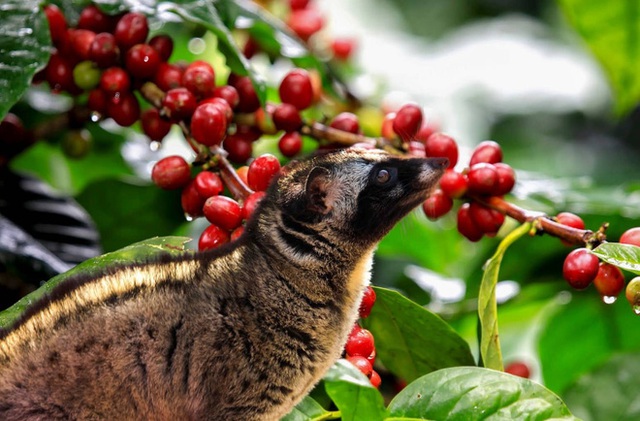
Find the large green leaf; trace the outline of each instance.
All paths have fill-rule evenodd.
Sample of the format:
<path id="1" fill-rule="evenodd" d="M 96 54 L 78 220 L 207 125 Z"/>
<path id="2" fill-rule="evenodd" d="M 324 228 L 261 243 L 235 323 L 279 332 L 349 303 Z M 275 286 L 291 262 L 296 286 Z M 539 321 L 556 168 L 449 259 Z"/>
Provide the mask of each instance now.
<path id="1" fill-rule="evenodd" d="M 0 9 L 0 116 L 1 119 L 8 111 L 22 96 L 31 83 L 33 75 L 45 66 L 49 58 L 51 43 L 48 25 L 45 15 L 40 9 L 40 1 L 34 0 L 3 0 Z"/>
<path id="2" fill-rule="evenodd" d="M 90 275 L 109 267 L 134 261 L 140 261 L 159 253 L 185 253 L 184 244 L 191 239 L 184 237 L 156 237 L 133 244 L 119 250 L 109 253 L 84 261 L 68 271 L 52 278 L 44 284 L 38 289 L 25 296 L 12 306 L 0 313 L 0 327 L 7 327 L 11 325 L 29 305 L 53 289 L 54 287 L 72 276 L 80 274 Z"/>
<path id="3" fill-rule="evenodd" d="M 575 420 L 561 399 L 538 383 L 502 372 L 478 367 L 456 367 L 433 372 L 411 383 L 392 400 L 388 408 L 393 419 L 404 419 L 408 418 L 444 421 L 503 420 L 545 420 L 552 419 Z"/>
<path id="4" fill-rule="evenodd" d="M 640 66 L 640 0 L 616 1 L 568 0 L 559 0 L 569 21 L 575 29 L 582 37 L 605 71 L 615 95 L 616 107 L 617 112 L 621 114 L 628 112 L 640 101 L 640 78 L 637 70 Z"/>
<path id="5" fill-rule="evenodd" d="M 564 394 L 565 401 L 572 412 L 586 421 L 612 420 L 623 421 L 630 421 L 640 419 L 640 361 L 640 353 L 615 355 L 605 363 L 593 371 L 579 378 Z"/>
<path id="6" fill-rule="evenodd" d="M 502 356 L 499 339 L 496 291 L 500 266 L 504 255 L 508 247 L 518 239 L 530 231 L 531 227 L 531 223 L 525 223 L 507 235 L 499 245 L 493 257 L 487 262 L 480 288 L 478 300 L 478 311 L 481 330 L 480 343 L 480 355 L 482 360 L 483 366 L 497 370 L 503 370 Z"/>
<path id="7" fill-rule="evenodd" d="M 342 359 L 336 362 L 324 376 L 325 389 L 341 413 L 341 421 L 353 421 L 360 420 L 375 421 L 382 420 L 386 414 L 382 396 L 378 390 L 372 386 L 368 378 L 361 373 L 358 369 L 346 360 Z"/>
<path id="8" fill-rule="evenodd" d="M 603 243 L 592 251 L 601 259 L 624 270 L 640 275 L 640 247 L 634 245 L 617 243 Z"/>
<path id="9" fill-rule="evenodd" d="M 375 338 L 377 356 L 388 369 L 406 381 L 409 382 L 425 374 L 442 368 L 465 365 L 474 365 L 474 360 L 468 344 L 445 322 L 438 316 L 396 292 L 375 286 L 376 302 L 369 317 L 363 320 L 363 325 L 372 332 Z"/>
<path id="10" fill-rule="evenodd" d="M 625 299 L 621 298 L 613 304 L 606 304 L 599 300 L 597 292 L 590 288 L 584 291 L 575 292 L 568 303 L 565 296 L 550 308 L 541 332 L 538 343 L 538 352 L 545 385 L 560 395 L 578 378 L 602 364 L 616 352 L 640 352 L 640 335 L 635 334 L 640 320 L 634 313 Z"/>
<path id="11" fill-rule="evenodd" d="M 293 408 L 291 412 L 281 419 L 283 421 L 310 421 L 326 419 L 331 413 L 327 411 L 317 402 L 309 396 L 307 396 Z"/>

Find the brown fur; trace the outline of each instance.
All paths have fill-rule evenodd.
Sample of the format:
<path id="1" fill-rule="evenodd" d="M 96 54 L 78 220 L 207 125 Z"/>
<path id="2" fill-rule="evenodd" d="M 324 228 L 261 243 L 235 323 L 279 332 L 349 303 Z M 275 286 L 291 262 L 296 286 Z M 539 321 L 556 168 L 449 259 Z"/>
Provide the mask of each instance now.
<path id="1" fill-rule="evenodd" d="M 277 420 L 289 412 L 320 379 L 341 354 L 347 336 L 356 318 L 361 295 L 368 282 L 372 254 L 378 241 L 402 217 L 425 198 L 443 171 L 443 160 L 400 159 L 382 153 L 357 151 L 342 151 L 291 166 L 271 187 L 239 241 L 222 249 L 118 267 L 96 276 L 73 278 L 56 289 L 51 296 L 40 301 L 0 339 L 0 420 L 110 419 L 131 420 Z M 393 167 L 397 177 L 393 185 L 378 186 L 371 179 L 378 167 Z"/>

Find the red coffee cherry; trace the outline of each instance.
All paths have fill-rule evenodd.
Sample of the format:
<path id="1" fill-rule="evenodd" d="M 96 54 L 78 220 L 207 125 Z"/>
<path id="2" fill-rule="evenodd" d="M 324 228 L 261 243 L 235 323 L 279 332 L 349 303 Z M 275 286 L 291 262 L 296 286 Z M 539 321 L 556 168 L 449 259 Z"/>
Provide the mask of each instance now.
<path id="1" fill-rule="evenodd" d="M 222 141 L 226 133 L 227 127 L 227 119 L 222 109 L 214 104 L 208 103 L 204 103 L 196 108 L 193 114 L 190 125 L 193 138 L 200 143 L 207 146 L 219 145 Z"/>
<path id="2" fill-rule="evenodd" d="M 487 207 L 476 202 L 470 202 L 469 215 L 475 227 L 476 227 L 486 235 L 491 236 L 497 234 L 505 219 L 504 215 L 496 210 Z"/>
<path id="3" fill-rule="evenodd" d="M 156 108 L 151 108 L 142 112 L 140 119 L 143 132 L 153 141 L 161 142 L 171 129 L 172 123 L 162 118 L 159 112 Z"/>
<path id="4" fill-rule="evenodd" d="M 302 110 L 307 108 L 313 103 L 313 88 L 309 74 L 305 69 L 293 69 L 284 77 L 279 86 L 279 95 L 282 102 L 294 105 L 297 109 Z"/>
<path id="5" fill-rule="evenodd" d="M 97 88 L 90 91 L 88 97 L 87 101 L 87 105 L 91 111 L 98 113 L 102 115 L 107 114 L 107 106 L 109 99 L 106 93 L 101 89 Z"/>
<path id="6" fill-rule="evenodd" d="M 230 75 L 229 85 L 233 86 L 237 91 L 240 100 L 235 108 L 239 113 L 250 113 L 254 112 L 259 108 L 261 104 L 251 80 L 248 76 L 239 76 L 231 77 Z"/>
<path id="7" fill-rule="evenodd" d="M 640 227 L 635 227 L 627 230 L 622 234 L 619 240 L 619 243 L 640 246 Z"/>
<path id="8" fill-rule="evenodd" d="M 414 104 L 404 104 L 396 113 L 396 115 L 393 121 L 393 130 L 403 141 L 408 141 L 414 138 L 422 124 L 423 116 L 421 108 Z"/>
<path id="9" fill-rule="evenodd" d="M 122 52 L 124 52 L 136 44 L 144 43 L 146 41 L 149 31 L 147 19 L 145 15 L 135 12 L 131 12 L 123 15 L 117 23 L 114 31 L 114 35 L 119 46 Z"/>
<path id="10" fill-rule="evenodd" d="M 161 63 L 160 57 L 158 53 L 154 48 L 147 44 L 136 44 L 127 51 L 125 57 L 125 65 L 130 74 L 139 79 L 148 79 L 153 77 L 158 70 Z"/>
<path id="11" fill-rule="evenodd" d="M 489 195 L 494 194 L 499 181 L 498 174 L 494 165 L 482 162 L 481 163 L 477 163 L 471 166 L 467 175 L 469 192 L 474 194 Z"/>
<path id="12" fill-rule="evenodd" d="M 303 41 L 308 41 L 311 36 L 321 30 L 324 25 L 324 19 L 318 10 L 310 8 L 304 8 L 306 9 L 293 10 L 289 17 L 287 24 L 293 32 L 297 34 Z"/>
<path id="13" fill-rule="evenodd" d="M 600 262 L 597 274 L 593 282 L 598 292 L 605 300 L 617 297 L 625 287 L 625 279 L 621 270 L 617 267 L 611 264 L 604 262 Z"/>
<path id="14" fill-rule="evenodd" d="M 283 130 L 286 132 L 293 132 L 299 130 L 303 123 L 299 110 L 291 104 L 285 103 L 281 103 L 273 110 L 273 122 L 277 130 Z"/>
<path id="15" fill-rule="evenodd" d="M 242 211 L 242 215 L 244 220 L 249 220 L 260 202 L 267 194 L 263 191 L 259 191 L 253 193 L 246 198 L 243 204 Z"/>
<path id="16" fill-rule="evenodd" d="M 301 135 L 297 132 L 291 132 L 283 134 L 278 143 L 278 147 L 282 154 L 286 157 L 292 157 L 299 153 L 302 147 L 302 139 Z"/>
<path id="17" fill-rule="evenodd" d="M 464 203 L 459 207 L 457 214 L 457 228 L 460 233 L 466 238 L 470 241 L 475 242 L 479 241 L 483 237 L 483 233 L 474 223 L 470 216 L 470 203 Z"/>
<path id="18" fill-rule="evenodd" d="M 97 66 L 101 68 L 107 68 L 117 64 L 120 54 L 115 38 L 111 33 L 105 32 L 96 34 L 90 46 L 88 54 L 88 58 L 96 63 Z"/>
<path id="19" fill-rule="evenodd" d="M 215 73 L 213 68 L 209 63 L 199 60 L 197 60 L 189 64 L 184 71 L 182 78 L 182 85 L 190 91 L 199 99 L 207 98 L 213 96 L 215 85 Z"/>
<path id="20" fill-rule="evenodd" d="M 168 90 L 162 101 L 162 108 L 165 114 L 170 117 L 173 121 L 177 121 L 190 118 L 194 112 L 197 106 L 197 101 L 194 95 L 190 91 L 185 88 L 176 88 Z"/>
<path id="21" fill-rule="evenodd" d="M 212 224 L 203 230 L 199 238 L 198 249 L 201 251 L 212 249 L 220 246 L 224 244 L 229 242 L 230 238 L 228 232 L 217 226 Z"/>
<path id="22" fill-rule="evenodd" d="M 198 193 L 201 197 L 206 199 L 213 196 L 219 195 L 224 190 L 224 186 L 222 181 L 219 175 L 210 171 L 204 170 L 196 174 L 195 181 L 195 187 Z"/>
<path id="23" fill-rule="evenodd" d="M 585 224 L 581 217 L 572 213 L 568 212 L 560 212 L 556 217 L 557 222 L 563 225 L 582 230 L 585 229 Z M 571 246 L 573 244 L 562 239 L 562 243 L 567 246 Z"/>
<path id="24" fill-rule="evenodd" d="M 502 150 L 499 144 L 494 141 L 488 140 L 484 141 L 477 145 L 472 154 L 469 165 L 472 166 L 477 163 L 483 162 L 486 163 L 494 164 L 502 161 L 503 156 L 502 154 Z"/>
<path id="25" fill-rule="evenodd" d="M 268 154 L 264 154 L 252 161 L 247 174 L 247 180 L 250 188 L 255 191 L 265 191 L 268 187 L 272 178 L 280 171 L 280 163 L 274 155 Z"/>
<path id="26" fill-rule="evenodd" d="M 198 105 L 206 104 L 206 103 L 215 105 L 222 111 L 228 123 L 233 119 L 233 111 L 231 107 L 226 100 L 216 97 L 210 97 L 201 101 Z"/>
<path id="27" fill-rule="evenodd" d="M 244 232 L 244 226 L 241 225 L 232 231 L 230 237 L 230 241 L 234 241 L 238 239 Z"/>
<path id="28" fill-rule="evenodd" d="M 337 60 L 344 61 L 348 61 L 351 57 L 355 48 L 356 41 L 351 38 L 346 38 L 340 37 L 332 40 L 331 45 L 331 50 L 334 56 Z"/>
<path id="29" fill-rule="evenodd" d="M 396 112 L 392 112 L 385 114 L 381 127 L 381 136 L 387 139 L 392 140 L 397 138 L 397 134 L 393 130 L 393 122 L 396 116 Z"/>
<path id="30" fill-rule="evenodd" d="M 50 34 L 53 43 L 56 45 L 65 38 L 67 29 L 67 24 L 66 19 L 62 11 L 56 5 L 52 4 L 47 4 L 43 9 L 48 21 Z"/>
<path id="31" fill-rule="evenodd" d="M 450 198 L 455 199 L 463 197 L 467 190 L 468 186 L 468 182 L 466 177 L 462 174 L 451 169 L 449 169 L 444 173 L 439 182 L 440 183 L 440 187 L 443 193 Z"/>
<path id="32" fill-rule="evenodd" d="M 116 23 L 115 19 L 111 16 L 104 13 L 95 5 L 92 4 L 85 7 L 81 12 L 76 27 L 80 29 L 88 29 L 98 33 L 104 33 L 113 31 Z"/>
<path id="33" fill-rule="evenodd" d="M 208 221 L 226 230 L 230 231 L 240 226 L 242 219 L 242 214 L 240 205 L 234 200 L 226 196 L 215 195 L 206 199 L 203 208 L 204 215 Z"/>
<path id="34" fill-rule="evenodd" d="M 505 367 L 504 371 L 507 373 L 524 378 L 530 378 L 531 374 L 530 368 L 525 362 L 515 361 L 510 363 Z"/>
<path id="35" fill-rule="evenodd" d="M 348 337 L 345 347 L 345 349 L 347 356 L 361 356 L 367 358 L 374 350 L 374 337 L 369 330 L 361 328 L 352 331 Z"/>
<path id="36" fill-rule="evenodd" d="M 223 148 L 228 154 L 228 159 L 232 162 L 240 164 L 244 164 L 251 158 L 253 151 L 252 141 L 242 134 L 235 133 L 236 134 L 227 135 L 223 142 Z"/>
<path id="37" fill-rule="evenodd" d="M 152 47 L 157 51 L 162 62 L 167 62 L 171 55 L 173 50 L 173 41 L 171 37 L 167 35 L 163 34 L 159 34 L 154 36 L 149 40 L 148 44 Z"/>
<path id="38" fill-rule="evenodd" d="M 427 157 L 444 157 L 448 158 L 449 162 L 448 168 L 454 168 L 458 161 L 458 157 L 459 153 L 456 141 L 452 137 L 440 132 L 436 132 L 429 136 L 424 142 L 425 146 L 425 150 Z"/>
<path id="39" fill-rule="evenodd" d="M 113 119 L 118 125 L 125 127 L 129 127 L 139 120 L 141 112 L 140 105 L 136 96 L 130 92 L 121 92 L 109 100 L 107 104 L 107 115 Z"/>
<path id="40" fill-rule="evenodd" d="M 118 93 L 129 91 L 131 83 L 128 73 L 123 69 L 119 67 L 111 67 L 103 71 L 100 80 L 100 88 L 108 94 L 112 96 Z"/>
<path id="41" fill-rule="evenodd" d="M 380 387 L 382 381 L 380 375 L 374 369 L 370 377 L 370 381 L 373 387 L 378 388 Z"/>
<path id="42" fill-rule="evenodd" d="M 54 92 L 58 92 L 62 91 L 73 92 L 79 91 L 79 89 L 75 84 L 73 74 L 74 65 L 72 61 L 64 57 L 57 53 L 52 54 L 44 71 L 46 81 Z"/>
<path id="43" fill-rule="evenodd" d="M 359 318 L 366 318 L 369 316 L 373 306 L 376 300 L 376 295 L 375 291 L 371 286 L 367 286 L 364 292 L 359 308 Z"/>
<path id="44" fill-rule="evenodd" d="M 515 184 L 515 173 L 511 166 L 507 164 L 499 162 L 494 164 L 496 170 L 498 175 L 498 182 L 493 194 L 499 196 L 504 195 L 510 192 L 513 188 Z"/>
<path id="45" fill-rule="evenodd" d="M 371 376 L 373 369 L 372 365 L 366 357 L 360 356 L 347 356 L 346 360 L 352 364 L 367 377 Z"/>
<path id="46" fill-rule="evenodd" d="M 204 215 L 203 212 L 203 207 L 206 199 L 200 196 L 196 188 L 195 179 L 191 179 L 186 186 L 182 189 L 181 196 L 181 205 L 188 219 L 199 217 Z"/>
<path id="47" fill-rule="evenodd" d="M 574 288 L 579 290 L 587 288 L 595 278 L 599 269 L 599 258 L 589 250 L 585 248 L 579 248 L 570 252 L 566 257 L 563 266 L 563 276 L 568 283 Z"/>
<path id="48" fill-rule="evenodd" d="M 299 10 L 307 8 L 310 2 L 310 0 L 289 0 L 289 5 L 291 10 Z"/>
<path id="49" fill-rule="evenodd" d="M 355 114 L 348 112 L 341 112 L 333 118 L 330 124 L 330 127 L 350 133 L 356 134 L 360 134 L 360 127 L 358 118 Z"/>
<path id="50" fill-rule="evenodd" d="M 238 92 L 233 86 L 225 85 L 223 86 L 215 87 L 213 95 L 215 97 L 224 99 L 229 105 L 233 111 L 238 105 L 240 100 Z"/>
<path id="51" fill-rule="evenodd" d="M 412 140 L 407 142 L 408 146 L 407 151 L 409 155 L 423 158 L 426 157 L 426 153 L 425 149 L 424 144 L 418 141 L 417 141 Z"/>
<path id="52" fill-rule="evenodd" d="M 86 60 L 90 59 L 90 50 L 93 42 L 96 36 L 96 33 L 90 30 L 84 29 L 70 29 L 69 32 L 70 36 L 71 48 L 76 57 L 80 60 Z"/>
<path id="53" fill-rule="evenodd" d="M 191 179 L 191 165 L 182 157 L 177 155 L 173 155 L 163 158 L 154 164 L 152 169 L 151 176 L 152 181 L 159 187 L 166 190 L 178 189 L 186 185 Z"/>
<path id="54" fill-rule="evenodd" d="M 154 83 L 162 90 L 166 92 L 172 89 L 181 87 L 182 75 L 184 71 L 180 66 L 173 64 L 165 63 L 161 63 L 154 77 Z"/>
<path id="55" fill-rule="evenodd" d="M 431 220 L 436 220 L 448 213 L 452 209 L 453 205 L 453 200 L 449 197 L 444 194 L 442 190 L 436 188 L 431 194 L 422 204 L 423 211 L 427 217 Z"/>

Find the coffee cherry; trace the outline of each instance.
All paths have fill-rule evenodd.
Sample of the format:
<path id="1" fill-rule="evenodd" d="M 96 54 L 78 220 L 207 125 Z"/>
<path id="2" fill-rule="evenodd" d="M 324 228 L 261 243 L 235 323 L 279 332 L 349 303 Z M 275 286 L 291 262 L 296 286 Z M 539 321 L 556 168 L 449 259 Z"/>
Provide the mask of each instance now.
<path id="1" fill-rule="evenodd" d="M 371 286 L 367 286 L 364 292 L 359 308 L 359 318 L 367 318 L 370 314 L 372 308 L 376 300 L 376 295 L 375 291 Z"/>
<path id="2" fill-rule="evenodd" d="M 593 282 L 597 290 L 602 297 L 606 299 L 609 297 L 617 297 L 624 288 L 625 286 L 625 279 L 621 270 L 617 267 L 611 264 L 604 262 L 600 262 L 597 274 Z"/>
<path id="3" fill-rule="evenodd" d="M 629 303 L 632 307 L 635 314 L 640 315 L 640 276 L 636 276 L 630 280 L 626 287 L 625 292 L 625 296 Z"/>
<path id="4" fill-rule="evenodd" d="M 515 361 L 510 363 L 505 367 L 504 371 L 507 373 L 524 378 L 530 378 L 531 374 L 529 366 L 523 362 Z"/>
<path id="5" fill-rule="evenodd" d="M 313 89 L 309 74 L 305 69 L 293 69 L 284 77 L 279 86 L 279 95 L 282 102 L 294 105 L 297 109 L 302 110 L 307 108 L 313 103 Z"/>
<path id="6" fill-rule="evenodd" d="M 74 92 L 79 90 L 74 81 L 73 70 L 74 66 L 72 61 L 54 52 L 51 56 L 45 70 L 45 77 L 47 82 L 53 91 L 59 92 L 61 91 Z"/>
<path id="7" fill-rule="evenodd" d="M 233 111 L 231 107 L 226 100 L 216 97 L 210 97 L 201 101 L 198 105 L 201 105 L 206 103 L 215 105 L 222 111 L 225 118 L 229 123 L 233 118 Z"/>
<path id="8" fill-rule="evenodd" d="M 215 225 L 211 225 L 204 229 L 199 238 L 198 245 L 198 249 L 201 251 L 212 249 L 220 246 L 230 241 L 229 233 L 221 228 Z"/>
<path id="9" fill-rule="evenodd" d="M 238 91 L 239 101 L 236 107 L 237 111 L 243 113 L 250 113 L 255 112 L 261 105 L 251 79 L 247 76 L 230 78 L 229 85 L 233 86 Z"/>
<path id="10" fill-rule="evenodd" d="M 568 283 L 574 288 L 579 290 L 587 288 L 591 282 L 595 279 L 599 269 L 599 258 L 589 250 L 585 248 L 579 248 L 570 252 L 566 257 L 563 266 L 563 276 Z"/>
<path id="11" fill-rule="evenodd" d="M 579 216 L 569 212 L 560 212 L 556 217 L 556 221 L 561 224 L 564 225 L 581 230 L 585 229 L 585 225 L 583 220 Z M 572 243 L 564 240 L 562 240 L 562 243 L 567 246 L 573 245 Z"/>
<path id="12" fill-rule="evenodd" d="M 123 127 L 129 127 L 139 120 L 141 112 L 140 105 L 136 96 L 130 92 L 121 92 L 109 100 L 107 104 L 107 115 L 113 119 L 118 124 Z"/>
<path id="13" fill-rule="evenodd" d="M 172 89 L 181 87 L 181 83 L 182 77 L 184 71 L 181 67 L 174 64 L 161 63 L 154 77 L 154 83 L 162 90 L 166 92 Z"/>
<path id="14" fill-rule="evenodd" d="M 98 33 L 105 33 L 113 31 L 116 23 L 115 18 L 103 12 L 95 5 L 92 4 L 85 7 L 81 12 L 76 27 L 82 29 L 88 29 Z"/>
<path id="15" fill-rule="evenodd" d="M 88 97 L 87 101 L 87 105 L 90 110 L 99 114 L 104 115 L 107 113 L 107 105 L 109 101 L 107 94 L 102 90 L 97 88 L 90 91 Z"/>
<path id="16" fill-rule="evenodd" d="M 178 189 L 186 185 L 191 179 L 191 165 L 182 157 L 177 155 L 173 155 L 161 159 L 153 166 L 151 174 L 152 181 L 159 187 L 166 190 Z"/>
<path id="17" fill-rule="evenodd" d="M 206 199 L 199 195 L 198 191 L 195 184 L 195 179 L 191 179 L 183 188 L 181 194 L 181 205 L 184 212 L 188 219 L 203 216 L 203 207 Z"/>
<path id="18" fill-rule="evenodd" d="M 507 164 L 499 162 L 494 164 L 496 170 L 498 175 L 498 182 L 493 194 L 499 196 L 504 195 L 510 192 L 513 188 L 515 184 L 515 173 L 513 169 Z"/>
<path id="19" fill-rule="evenodd" d="M 291 132 L 283 134 L 278 143 L 278 147 L 282 154 L 286 157 L 292 157 L 299 153 L 302 147 L 302 140 L 301 135 L 297 132 Z"/>
<path id="20" fill-rule="evenodd" d="M 222 181 L 219 175 L 213 172 L 206 170 L 202 170 L 204 171 L 199 172 L 194 179 L 196 189 L 198 193 L 202 198 L 206 199 L 213 196 L 219 195 L 224 190 L 224 186 Z"/>
<path id="21" fill-rule="evenodd" d="M 286 103 L 282 103 L 275 108 L 273 114 L 273 123 L 278 130 L 283 130 L 286 132 L 293 132 L 299 130 L 303 123 L 299 110 L 291 104 Z"/>
<path id="22" fill-rule="evenodd" d="M 498 174 L 494 165 L 481 162 L 482 163 L 477 163 L 471 166 L 467 175 L 469 192 L 474 194 L 489 195 L 494 194 L 496 188 L 498 184 Z"/>
<path id="23" fill-rule="evenodd" d="M 213 67 L 209 64 L 201 60 L 197 60 L 189 64 L 185 70 L 182 77 L 182 85 L 194 94 L 199 99 L 211 97 L 213 95 L 215 87 L 215 75 Z"/>
<path id="24" fill-rule="evenodd" d="M 444 194 L 441 189 L 435 189 L 430 195 L 422 204 L 422 208 L 426 216 L 431 220 L 436 220 L 448 213 L 452 209 L 453 205 L 453 200 L 449 197 Z"/>
<path id="25" fill-rule="evenodd" d="M 166 94 L 162 101 L 162 108 L 165 114 L 175 121 L 177 121 L 190 118 L 194 112 L 197 106 L 197 101 L 194 95 L 184 87 L 178 88 L 170 89 Z"/>
<path id="26" fill-rule="evenodd" d="M 263 191 L 259 191 L 253 193 L 247 197 L 244 201 L 242 209 L 242 215 L 244 220 L 249 220 L 260 202 L 267 194 Z"/>
<path id="27" fill-rule="evenodd" d="M 87 60 L 79 63 L 74 67 L 73 72 L 73 76 L 74 82 L 80 89 L 87 90 L 93 89 L 95 87 L 100 83 L 101 73 L 99 69 L 97 69 L 92 61 Z"/>
<path id="28" fill-rule="evenodd" d="M 252 141 L 242 134 L 235 133 L 233 134 L 227 135 L 223 142 L 223 148 L 228 154 L 228 159 L 232 162 L 242 164 L 246 162 L 252 155 L 253 150 Z"/>
<path id="29" fill-rule="evenodd" d="M 156 50 L 162 62 L 167 62 L 171 55 L 173 50 L 173 41 L 171 37 L 163 34 L 159 34 L 154 36 L 149 40 L 148 44 Z"/>
<path id="30" fill-rule="evenodd" d="M 393 121 L 396 116 L 396 112 L 391 112 L 384 115 L 381 127 L 381 136 L 386 139 L 391 140 L 397 138 L 397 134 L 393 130 Z"/>
<path id="31" fill-rule="evenodd" d="M 234 241 L 238 239 L 244 232 L 244 226 L 241 225 L 232 231 L 230 237 L 230 241 Z"/>
<path id="32" fill-rule="evenodd" d="M 139 79 L 148 79 L 154 76 L 158 70 L 161 63 L 160 57 L 158 53 L 154 48 L 147 44 L 136 44 L 127 51 L 125 57 L 125 65 L 130 74 Z"/>
<path id="33" fill-rule="evenodd" d="M 221 98 L 225 100 L 233 110 L 238 106 L 240 100 L 238 92 L 233 86 L 226 85 L 220 86 L 215 88 L 213 94 L 214 97 Z"/>
<path id="34" fill-rule="evenodd" d="M 424 141 L 427 157 L 444 157 L 448 158 L 449 162 L 448 168 L 454 168 L 458 161 L 458 156 L 459 154 L 457 144 L 452 137 L 440 132 L 436 132 L 431 135 Z"/>
<path id="35" fill-rule="evenodd" d="M 268 154 L 264 154 L 253 160 L 249 166 L 247 177 L 247 181 L 250 188 L 255 191 L 265 191 L 268 187 L 272 178 L 280 171 L 280 163 L 274 155 Z"/>
<path id="36" fill-rule="evenodd" d="M 378 388 L 379 388 L 382 382 L 380 375 L 374 369 L 370 377 L 370 381 L 373 387 Z"/>
<path id="37" fill-rule="evenodd" d="M 230 231 L 238 227 L 242 221 L 242 214 L 240 205 L 234 200 L 226 196 L 215 195 L 206 199 L 203 208 L 204 215 L 209 222 L 229 231 Z"/>
<path id="38" fill-rule="evenodd" d="M 497 163 L 502 161 L 502 150 L 499 144 L 494 141 L 488 140 L 484 141 L 477 145 L 472 154 L 469 165 L 472 166 L 477 163 L 481 163 L 481 162 L 493 164 Z"/>
<path id="39" fill-rule="evenodd" d="M 487 235 L 490 236 L 497 234 L 505 219 L 504 215 L 496 210 L 487 207 L 476 202 L 470 202 L 469 214 L 474 226 Z"/>
<path id="40" fill-rule="evenodd" d="M 293 32 L 297 34 L 303 41 L 308 41 L 310 37 L 323 28 L 324 24 L 324 19 L 318 10 L 309 8 L 298 10 L 294 10 L 290 15 L 287 24 Z"/>
<path id="41" fill-rule="evenodd" d="M 134 45 L 143 43 L 146 41 L 149 31 L 147 18 L 142 14 L 135 12 L 130 12 L 122 16 L 117 23 L 114 33 L 116 41 L 122 52 L 126 51 Z"/>
<path id="42" fill-rule="evenodd" d="M 346 360 L 352 364 L 367 377 L 371 376 L 373 369 L 372 365 L 366 357 L 360 356 L 347 356 Z"/>
<path id="43" fill-rule="evenodd" d="M 21 119 L 15 114 L 8 112 L 0 122 L 0 167 L 6 164 L 8 160 L 15 156 L 33 144 L 35 140 L 32 133 L 26 129 Z"/>
<path id="44" fill-rule="evenodd" d="M 346 132 L 356 134 L 360 133 L 360 127 L 358 118 L 355 114 L 348 112 L 341 112 L 333 118 L 330 124 L 330 127 Z"/>
<path id="45" fill-rule="evenodd" d="M 214 104 L 208 103 L 197 106 L 194 112 L 190 123 L 191 133 L 195 140 L 204 145 L 209 146 L 219 145 L 222 141 L 226 133 L 227 127 L 227 119 L 222 109 Z"/>
<path id="46" fill-rule="evenodd" d="M 305 9 L 309 6 L 310 0 L 289 0 L 289 5 L 291 10 L 300 10 Z"/>
<path id="47" fill-rule="evenodd" d="M 49 30 L 52 41 L 56 46 L 65 37 L 67 29 L 67 24 L 66 19 L 62 11 L 56 5 L 52 4 L 47 4 L 43 9 L 49 24 Z"/>
<path id="48" fill-rule="evenodd" d="M 102 72 L 100 80 L 100 88 L 108 94 L 110 95 L 114 95 L 121 92 L 125 92 L 129 90 L 131 85 L 130 79 L 128 73 L 123 69 L 119 67 L 111 67 Z"/>
<path id="49" fill-rule="evenodd" d="M 370 331 L 362 328 L 357 330 L 352 331 L 348 337 L 345 347 L 345 349 L 347 356 L 357 356 L 368 357 L 374 350 L 374 338 Z"/>
<path id="50" fill-rule="evenodd" d="M 396 116 L 393 121 L 393 131 L 400 136 L 402 140 L 407 141 L 411 140 L 415 136 L 422 124 L 423 117 L 422 110 L 416 104 L 405 104 L 396 112 Z"/>
<path id="51" fill-rule="evenodd" d="M 341 61 L 346 61 L 350 59 L 352 55 L 355 48 L 355 40 L 351 38 L 334 38 L 331 43 L 331 50 L 335 58 Z"/>
<path id="52" fill-rule="evenodd" d="M 483 233 L 474 223 L 470 216 L 470 203 L 464 203 L 459 207 L 457 214 L 457 228 L 460 233 L 466 238 L 470 241 L 475 242 L 479 241 L 483 237 Z"/>
<path id="53" fill-rule="evenodd" d="M 107 32 L 97 33 L 90 46 L 88 55 L 90 60 L 96 63 L 97 66 L 101 68 L 107 68 L 117 64 L 120 55 L 120 51 L 113 34 Z"/>
<path id="54" fill-rule="evenodd" d="M 162 141 L 164 137 L 168 134 L 171 128 L 172 124 L 168 121 L 161 117 L 159 111 L 155 108 L 151 108 L 142 112 L 140 120 L 141 120 L 141 126 L 143 131 L 150 140 L 158 142 Z"/>
<path id="55" fill-rule="evenodd" d="M 376 356 L 377 356 L 375 348 L 374 348 L 373 352 L 367 357 L 368 361 L 370 362 L 373 367 L 374 365 L 376 360 Z"/>
<path id="56" fill-rule="evenodd" d="M 638 246 L 640 246 L 640 227 L 635 227 L 627 230 L 622 234 L 619 240 L 619 243 L 624 244 L 628 244 Z"/>
<path id="57" fill-rule="evenodd" d="M 462 174 L 451 169 L 449 169 L 444 173 L 439 182 L 442 192 L 447 196 L 453 199 L 461 198 L 466 193 L 467 189 L 467 178 Z"/>
<path id="58" fill-rule="evenodd" d="M 90 30 L 84 29 L 70 29 L 69 32 L 70 36 L 71 48 L 74 54 L 78 59 L 83 60 L 90 60 L 90 52 L 91 46 L 96 36 L 96 33 Z"/>

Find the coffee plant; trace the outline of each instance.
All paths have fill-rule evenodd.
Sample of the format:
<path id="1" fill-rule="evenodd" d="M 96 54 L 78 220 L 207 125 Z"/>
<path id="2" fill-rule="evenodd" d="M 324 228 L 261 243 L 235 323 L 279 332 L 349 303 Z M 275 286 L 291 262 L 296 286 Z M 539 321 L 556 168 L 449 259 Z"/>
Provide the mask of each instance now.
<path id="1" fill-rule="evenodd" d="M 28 305 L 71 273 L 88 272 L 125 260 L 141 259 L 159 251 L 174 253 L 214 248 L 238 238 L 272 178 L 290 161 L 337 148 L 378 148 L 397 154 L 449 158 L 449 167 L 429 199 L 380 244 L 373 278 L 341 358 L 286 420 L 358 419 L 367 420 L 435 419 L 442 420 L 507 419 L 633 419 L 639 415 L 635 377 L 640 341 L 633 333 L 640 310 L 640 228 L 621 212 L 601 216 L 587 206 L 564 209 L 562 197 L 514 194 L 522 180 L 509 151 L 497 141 L 479 139 L 468 152 L 428 114 L 424 105 L 409 101 L 388 106 L 375 97 L 362 99 L 350 89 L 350 80 L 368 70 L 356 66 L 358 39 L 334 36 L 326 24 L 332 17 L 317 6 L 322 0 L 186 0 L 143 2 L 127 0 L 61 1 L 7 0 L 0 9 L 0 117 L 0 239 L 2 307 L 0 326 L 9 325 Z M 618 115 L 625 115 L 640 98 L 632 75 L 622 87 L 618 70 L 599 39 L 586 32 L 582 33 L 612 81 Z M 577 29 L 594 14 L 581 0 L 565 0 L 561 5 Z M 436 286 L 459 285 L 452 277 L 464 279 L 464 293 L 456 300 L 440 300 Z M 623 194 L 605 200 L 637 206 L 632 186 Z M 519 281 L 518 294 L 499 295 L 511 278 Z M 430 269 L 431 288 L 414 280 L 424 276 L 424 266 Z M 578 186 L 559 191 L 567 197 L 581 193 Z M 606 6 L 623 15 L 626 6 Z M 507 328 L 499 333 L 498 321 Z"/>

